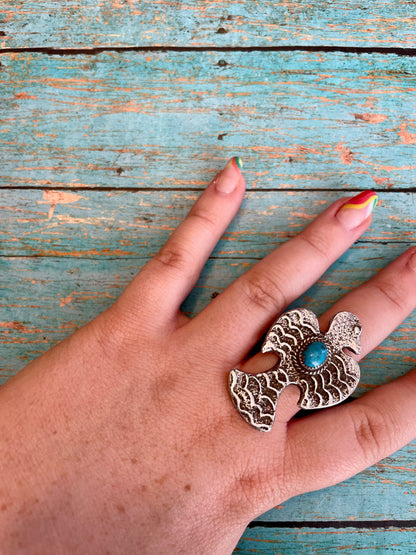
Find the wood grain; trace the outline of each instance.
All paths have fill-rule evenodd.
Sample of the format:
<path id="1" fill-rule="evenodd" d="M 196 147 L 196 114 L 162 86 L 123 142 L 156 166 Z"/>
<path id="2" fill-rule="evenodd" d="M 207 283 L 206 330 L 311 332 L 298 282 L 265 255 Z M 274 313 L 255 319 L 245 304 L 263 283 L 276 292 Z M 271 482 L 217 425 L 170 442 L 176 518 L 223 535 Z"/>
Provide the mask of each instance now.
<path id="1" fill-rule="evenodd" d="M 2 256 L 42 256 L 91 257 L 97 258 L 114 257 L 118 258 L 137 256 L 147 257 L 154 255 L 187 213 L 200 194 L 194 191 L 110 191 L 90 190 L 74 191 L 23 189 L 19 190 L 3 189 L 0 193 L 0 204 L 2 215 L 0 222 L 0 243 Z M 248 190 L 245 195 L 240 211 L 215 249 L 213 256 L 262 258 L 284 241 L 295 235 L 330 204 L 345 195 L 340 191 L 264 191 Z M 365 251 L 370 252 L 378 243 L 402 244 L 404 249 L 416 243 L 414 228 L 416 221 L 416 200 L 413 192 L 391 193 L 381 192 L 371 227 L 359 241 Z M 379 263 L 374 260 L 374 268 Z"/>
<path id="2" fill-rule="evenodd" d="M 395 525 L 386 529 L 360 528 L 355 530 L 350 528 L 326 528 L 322 529 L 308 528 L 283 528 L 269 529 L 255 528 L 247 530 L 234 552 L 236 555 L 247 554 L 276 555 L 301 555 L 320 554 L 327 555 L 343 553 L 350 554 L 356 552 L 365 555 L 371 555 L 375 553 L 385 555 L 399 553 L 405 555 L 416 552 L 416 525 L 412 528 L 402 528 Z"/>
<path id="3" fill-rule="evenodd" d="M 114 52 L 91 56 L 84 55 L 50 56 L 40 53 L 5 54 L 1 56 L 0 79 L 0 142 L 2 153 L 0 186 L 148 188 L 202 188 L 206 180 L 233 155 L 242 155 L 249 187 L 267 189 L 411 189 L 416 187 L 416 57 L 398 55 L 297 52 Z"/>
<path id="4" fill-rule="evenodd" d="M 416 11 L 414 3 L 408 0 L 367 0 L 346 2 L 339 0 L 304 0 L 249 2 L 242 0 L 226 0 L 221 2 L 197 0 L 193 1 L 171 2 L 164 0 L 68 0 L 64 2 L 54 2 L 42 0 L 3 0 L 0 9 L 0 18 L 1 43 L 3 47 L 16 48 L 50 47 L 59 48 L 81 48 L 135 46 L 217 46 L 230 47 L 253 46 L 259 47 L 282 46 L 339 46 L 416 47 Z"/>
<path id="5" fill-rule="evenodd" d="M 416 4 L 410 0 L 372 1 L 308 0 L 249 2 L 245 0 L 168 2 L 161 0 L 70 0 L 58 3 L 47 0 L 2 0 L 0 7 L 0 259 L 0 383 L 110 305 L 149 257 L 155 253 L 186 213 L 202 189 L 231 156 L 238 154 L 243 158 L 248 190 L 241 211 L 218 244 L 182 309 L 193 317 L 231 282 L 277 246 L 300 230 L 333 199 L 364 189 L 377 189 L 380 201 L 370 230 L 293 306 L 308 306 L 319 313 L 416 242 L 416 99 Z M 244 533 L 235 554 L 400 553 L 416 553 L 415 441 L 388 458 L 336 487 L 296 497 L 262 516 Z M 416 365 L 416 312 L 363 361 L 359 395 L 406 372 Z"/>

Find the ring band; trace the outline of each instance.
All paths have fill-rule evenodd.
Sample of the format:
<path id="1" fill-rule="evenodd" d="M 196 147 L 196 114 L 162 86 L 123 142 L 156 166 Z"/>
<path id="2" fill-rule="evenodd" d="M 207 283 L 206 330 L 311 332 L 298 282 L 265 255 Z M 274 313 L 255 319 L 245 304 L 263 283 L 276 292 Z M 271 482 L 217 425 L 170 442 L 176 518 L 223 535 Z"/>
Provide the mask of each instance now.
<path id="1" fill-rule="evenodd" d="M 332 319 L 328 330 L 324 335 L 320 330 L 317 316 L 309 309 L 302 308 L 289 311 L 281 315 L 268 331 L 261 350 L 262 353 L 273 352 L 279 356 L 279 360 L 275 366 L 266 372 L 255 374 L 246 373 L 238 369 L 232 369 L 229 374 L 229 389 L 233 403 L 245 421 L 258 430 L 266 432 L 271 430 L 274 422 L 277 402 L 281 392 L 287 386 L 293 384 L 298 386 L 300 390 L 298 406 L 304 409 L 316 409 L 329 407 L 344 401 L 357 387 L 360 377 L 360 369 L 358 363 L 344 351 L 345 347 L 356 355 L 360 354 L 360 341 L 362 326 L 357 316 L 350 312 L 339 312 Z"/>

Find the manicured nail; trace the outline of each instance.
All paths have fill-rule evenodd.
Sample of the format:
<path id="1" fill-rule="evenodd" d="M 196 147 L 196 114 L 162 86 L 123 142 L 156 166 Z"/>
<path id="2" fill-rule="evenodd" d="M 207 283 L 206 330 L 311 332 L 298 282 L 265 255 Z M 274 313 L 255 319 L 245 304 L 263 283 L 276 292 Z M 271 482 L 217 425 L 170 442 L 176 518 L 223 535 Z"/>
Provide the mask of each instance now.
<path id="1" fill-rule="evenodd" d="M 416 249 L 408 261 L 408 263 L 407 263 L 410 269 L 416 273 Z"/>
<path id="2" fill-rule="evenodd" d="M 337 212 L 336 216 L 347 229 L 351 230 L 359 226 L 372 212 L 377 202 L 377 194 L 373 191 L 364 191 L 346 202 Z"/>
<path id="3" fill-rule="evenodd" d="M 239 173 L 243 166 L 242 161 L 240 157 L 233 157 L 227 164 L 220 174 L 217 177 L 215 181 L 215 186 L 218 192 L 230 194 L 236 187 L 239 181 Z"/>

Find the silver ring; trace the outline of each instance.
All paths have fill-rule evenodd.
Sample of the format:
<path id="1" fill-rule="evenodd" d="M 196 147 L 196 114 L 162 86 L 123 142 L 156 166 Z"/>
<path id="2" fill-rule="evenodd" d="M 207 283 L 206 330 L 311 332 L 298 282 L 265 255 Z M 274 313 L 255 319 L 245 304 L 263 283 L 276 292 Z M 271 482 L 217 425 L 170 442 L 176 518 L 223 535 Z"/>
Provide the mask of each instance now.
<path id="1" fill-rule="evenodd" d="M 229 389 L 233 403 L 245 421 L 258 430 L 266 432 L 271 430 L 274 422 L 277 402 L 280 394 L 285 387 L 291 384 L 297 385 L 301 391 L 298 406 L 304 409 L 316 409 L 330 407 L 344 401 L 357 387 L 360 377 L 360 369 L 358 363 L 343 350 L 346 349 L 358 355 L 360 351 L 360 341 L 362 326 L 357 316 L 350 312 L 339 312 L 332 319 L 328 330 L 324 335 L 320 330 L 317 316 L 309 309 L 302 308 L 288 311 L 280 316 L 268 331 L 261 350 L 262 353 L 273 352 L 279 356 L 279 360 L 275 366 L 266 372 L 255 374 L 246 373 L 238 369 L 232 369 L 229 374 Z"/>

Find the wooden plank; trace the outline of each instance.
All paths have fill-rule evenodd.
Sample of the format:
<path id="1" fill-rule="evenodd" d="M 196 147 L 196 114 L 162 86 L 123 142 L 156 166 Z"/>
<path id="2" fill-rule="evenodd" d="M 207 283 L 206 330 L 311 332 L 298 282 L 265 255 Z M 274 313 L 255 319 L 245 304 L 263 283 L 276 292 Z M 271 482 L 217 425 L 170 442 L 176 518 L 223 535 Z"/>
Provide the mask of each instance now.
<path id="1" fill-rule="evenodd" d="M 147 259 L 139 258 L 112 259 L 41 257 L 1 257 L 2 281 L 0 285 L 0 378 L 2 383 L 30 361 L 112 304 Z M 415 452 L 416 445 L 410 444 L 399 452 L 348 481 L 329 489 L 300 496 L 286 502 L 280 507 L 260 517 L 262 521 L 276 522 L 321 520 L 344 520 L 413 519 L 415 514 L 414 499 L 416 463 Z M 396 332 L 361 363 L 362 379 L 358 394 L 373 388 L 375 384 L 383 383 L 403 374 L 416 365 L 414 339 L 416 328 L 416 313 L 413 313 Z M 347 291 L 374 273 L 374 264 L 370 257 L 362 255 L 361 245 L 357 245 L 327 272 L 324 277 L 297 302 L 297 306 L 309 306 L 319 314 Z M 196 287 L 184 304 L 185 312 L 193 316 L 211 301 L 213 293 L 218 293 L 257 261 L 249 258 L 215 258 L 208 262 Z M 382 252 L 386 258 L 393 258 L 401 249 L 401 245 L 391 243 L 372 253 L 376 256 Z"/>
<path id="2" fill-rule="evenodd" d="M 416 58 L 397 55 L 297 52 L 125 52 L 94 55 L 49 56 L 41 53 L 5 54 L 1 56 L 0 89 L 0 130 L 2 159 L 0 182 L 1 186 L 148 188 L 200 188 L 229 157 L 238 154 L 243 157 L 248 184 L 250 188 L 319 189 L 411 189 L 416 187 Z"/>
<path id="3" fill-rule="evenodd" d="M 274 555 L 301 555 L 320 554 L 327 555 L 343 553 L 350 554 L 356 551 L 363 555 L 382 554 L 402 554 L 407 555 L 416 552 L 416 527 L 410 528 L 403 528 L 399 526 L 392 526 L 386 529 L 361 528 L 357 529 L 345 528 L 325 528 L 321 529 L 309 528 L 290 528 L 262 529 L 258 528 L 248 529 L 234 551 L 235 555 L 251 554 Z"/>
<path id="4" fill-rule="evenodd" d="M 110 306 L 148 258 L 102 259 L 78 259 L 51 257 L 1 257 L 2 279 L 0 291 L 0 361 L 3 381 L 21 368 L 30 360 Z M 353 247 L 331 267 L 319 281 L 295 302 L 292 306 L 307 306 L 319 314 L 350 290 L 375 274 L 374 257 L 380 265 L 380 258 L 392 259 L 403 250 L 401 246 L 392 244 L 381 248 L 372 248 L 372 257 L 359 244 Z M 416 363 L 414 340 L 416 328 L 416 313 L 413 313 L 387 340 L 362 362 L 362 378 L 357 394 L 367 391 L 376 385 L 391 380 L 410 370 Z M 210 258 L 204 269 L 196 287 L 183 305 L 184 312 L 191 316 L 198 314 L 210 301 L 215 294 L 219 293 L 230 283 L 255 263 L 256 259 L 226 258 Z"/>
<path id="5" fill-rule="evenodd" d="M 415 460 L 416 440 L 355 476 L 339 484 L 322 490 L 300 495 L 288 500 L 276 508 L 260 516 L 256 520 L 265 531 L 265 525 L 270 526 L 275 524 L 277 529 L 286 522 L 298 522 L 300 526 L 306 526 L 309 521 L 322 526 L 326 523 L 344 522 L 349 526 L 360 526 L 360 522 L 367 521 L 377 522 L 388 521 L 399 521 L 412 522 L 416 529 L 415 508 L 415 483 L 416 465 Z"/>
<path id="6" fill-rule="evenodd" d="M 218 46 L 309 46 L 313 45 L 379 47 L 405 46 L 413 48 L 416 44 L 416 13 L 414 3 L 404 0 L 368 0 L 345 2 L 338 0 L 306 0 L 250 2 L 239 0 L 216 2 L 207 2 L 200 0 L 177 2 L 158 0 L 114 0 L 110 2 L 103 0 L 68 0 L 62 3 L 43 0 L 2 0 L 0 11 L 1 46 L 10 48 L 45 47 L 70 48 L 108 46 Z"/>
<path id="7" fill-rule="evenodd" d="M 89 190 L 76 191 L 4 189 L 0 191 L 0 205 L 2 216 L 0 223 L 0 243 L 2 256 L 34 256 L 105 257 L 146 257 L 154 255 L 184 217 L 200 194 L 194 191 L 111 191 Z M 214 251 L 213 256 L 263 258 L 274 248 L 296 234 L 327 206 L 344 195 L 337 191 L 246 191 L 241 209 Z M 365 254 L 374 249 L 374 243 L 403 243 L 402 250 L 416 242 L 414 227 L 416 222 L 416 201 L 413 193 L 383 192 L 380 196 L 371 227 L 359 241 Z M 379 267 L 383 261 L 374 261 L 374 267 Z"/>

